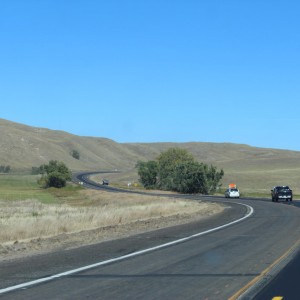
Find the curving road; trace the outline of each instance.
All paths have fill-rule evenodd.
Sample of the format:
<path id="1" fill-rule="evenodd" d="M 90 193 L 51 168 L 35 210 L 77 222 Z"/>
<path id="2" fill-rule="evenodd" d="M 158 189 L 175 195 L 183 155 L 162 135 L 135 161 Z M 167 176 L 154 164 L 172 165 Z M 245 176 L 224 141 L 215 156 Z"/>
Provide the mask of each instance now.
<path id="1" fill-rule="evenodd" d="M 253 295 L 257 294 L 297 252 L 300 238 L 300 210 L 292 204 L 274 203 L 261 199 L 243 199 L 228 201 L 222 198 L 209 198 L 194 195 L 194 200 L 211 201 L 224 203 L 225 209 L 221 215 L 197 222 L 150 232 L 127 238 L 69 250 L 8 262 L 0 263 L 0 299 L 214 299 L 252 299 Z M 184 238 L 192 235 L 196 235 L 232 222 L 250 213 L 249 205 L 255 212 L 243 221 L 224 228 L 201 235 L 151 251 L 143 252 L 138 255 L 131 254 Z M 62 274 L 42 283 L 6 292 L 6 288 L 44 278 L 48 278 L 56 274 Z M 93 265 L 87 268 L 68 273 L 63 272 Z M 125 259 L 113 260 L 123 255 Z"/>

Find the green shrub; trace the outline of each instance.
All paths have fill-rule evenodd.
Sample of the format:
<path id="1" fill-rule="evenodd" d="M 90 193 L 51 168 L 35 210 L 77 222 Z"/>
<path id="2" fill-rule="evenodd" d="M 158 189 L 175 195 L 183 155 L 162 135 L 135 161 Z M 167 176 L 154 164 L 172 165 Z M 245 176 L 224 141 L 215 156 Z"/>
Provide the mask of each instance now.
<path id="1" fill-rule="evenodd" d="M 61 188 L 65 186 L 66 186 L 66 182 L 71 179 L 71 172 L 63 162 L 59 162 L 55 160 L 51 160 L 48 165 L 41 165 L 43 166 L 39 167 L 44 169 L 46 174 L 43 175 L 39 180 L 39 184 L 44 187 L 47 188 L 52 187 Z"/>
<path id="2" fill-rule="evenodd" d="M 170 148 L 170 149 L 160 154 L 156 161 L 143 162 L 139 161 L 136 166 L 138 169 L 139 180 L 145 188 L 150 189 L 157 188 L 157 189 L 173 191 L 183 193 L 192 193 L 213 194 L 221 186 L 220 181 L 224 174 L 223 170 L 218 171 L 216 167 L 195 161 L 194 157 L 189 152 L 184 149 L 176 148 Z"/>

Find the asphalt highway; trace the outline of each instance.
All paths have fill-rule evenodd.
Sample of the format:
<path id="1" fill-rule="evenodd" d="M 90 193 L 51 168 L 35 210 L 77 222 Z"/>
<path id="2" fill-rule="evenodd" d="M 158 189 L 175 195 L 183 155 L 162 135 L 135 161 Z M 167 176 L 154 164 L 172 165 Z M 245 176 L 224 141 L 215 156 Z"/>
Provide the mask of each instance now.
<path id="1" fill-rule="evenodd" d="M 198 195 L 192 197 L 196 200 L 223 203 L 225 209 L 221 215 L 184 225 L 153 231 L 128 238 L 62 251 L 0 263 L 0 299 L 204 299 L 222 300 L 229 299 L 265 299 L 263 293 L 272 283 L 298 253 L 300 237 L 300 211 L 295 204 L 275 203 L 261 199 L 246 199 L 226 200 L 222 198 L 203 197 Z M 36 281 L 43 278 L 50 279 L 43 282 L 8 290 L 7 289 L 23 283 Z M 233 221 L 251 215 L 237 224 Z M 271 293 L 271 298 L 280 295 Z M 255 212 L 250 215 L 251 207 Z M 219 230 L 210 231 L 213 227 Z M 226 223 L 231 225 L 223 228 Z"/>
<path id="2" fill-rule="evenodd" d="M 291 300 L 295 299 L 296 300 L 300 298 L 299 276 L 300 264 L 300 253 L 298 253 L 296 257 L 285 267 L 283 269 L 274 279 L 257 294 L 255 296 L 253 299 L 254 300 L 274 299 L 276 294 L 277 300 L 287 300 L 291 299 Z"/>

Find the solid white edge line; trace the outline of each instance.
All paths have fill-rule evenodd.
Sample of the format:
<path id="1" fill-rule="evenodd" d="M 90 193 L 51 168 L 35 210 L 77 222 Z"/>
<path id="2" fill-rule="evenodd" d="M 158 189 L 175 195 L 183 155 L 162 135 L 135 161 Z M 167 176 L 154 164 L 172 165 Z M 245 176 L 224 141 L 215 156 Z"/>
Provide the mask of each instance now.
<path id="1" fill-rule="evenodd" d="M 19 289 L 23 289 L 28 287 L 62 277 L 67 276 L 83 271 L 115 262 L 143 254 L 160 249 L 180 243 L 184 242 L 191 239 L 225 228 L 232 225 L 242 221 L 249 217 L 254 213 L 254 209 L 250 206 L 246 204 L 240 203 L 236 203 L 245 206 L 248 208 L 248 212 L 245 216 L 241 218 L 226 224 L 208 230 L 203 232 L 197 233 L 187 237 L 183 238 L 170 242 L 157 246 L 135 252 L 122 256 L 114 258 L 93 264 L 72 270 L 64 272 L 47 277 L 35 280 L 25 283 L 1 289 L 0 290 L 0 294 L 2 294 Z"/>

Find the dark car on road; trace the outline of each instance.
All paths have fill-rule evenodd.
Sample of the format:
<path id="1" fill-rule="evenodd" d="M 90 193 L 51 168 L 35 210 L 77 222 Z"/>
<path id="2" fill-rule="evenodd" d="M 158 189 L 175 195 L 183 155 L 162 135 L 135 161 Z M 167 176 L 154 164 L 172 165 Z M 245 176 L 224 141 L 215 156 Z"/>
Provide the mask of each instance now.
<path id="1" fill-rule="evenodd" d="M 109 180 L 105 179 L 102 180 L 102 185 L 109 185 Z"/>
<path id="2" fill-rule="evenodd" d="M 272 200 L 273 202 L 277 202 L 280 200 L 288 201 L 292 201 L 293 199 L 293 195 L 292 190 L 288 187 L 290 186 L 276 186 L 271 190 L 271 194 Z"/>

